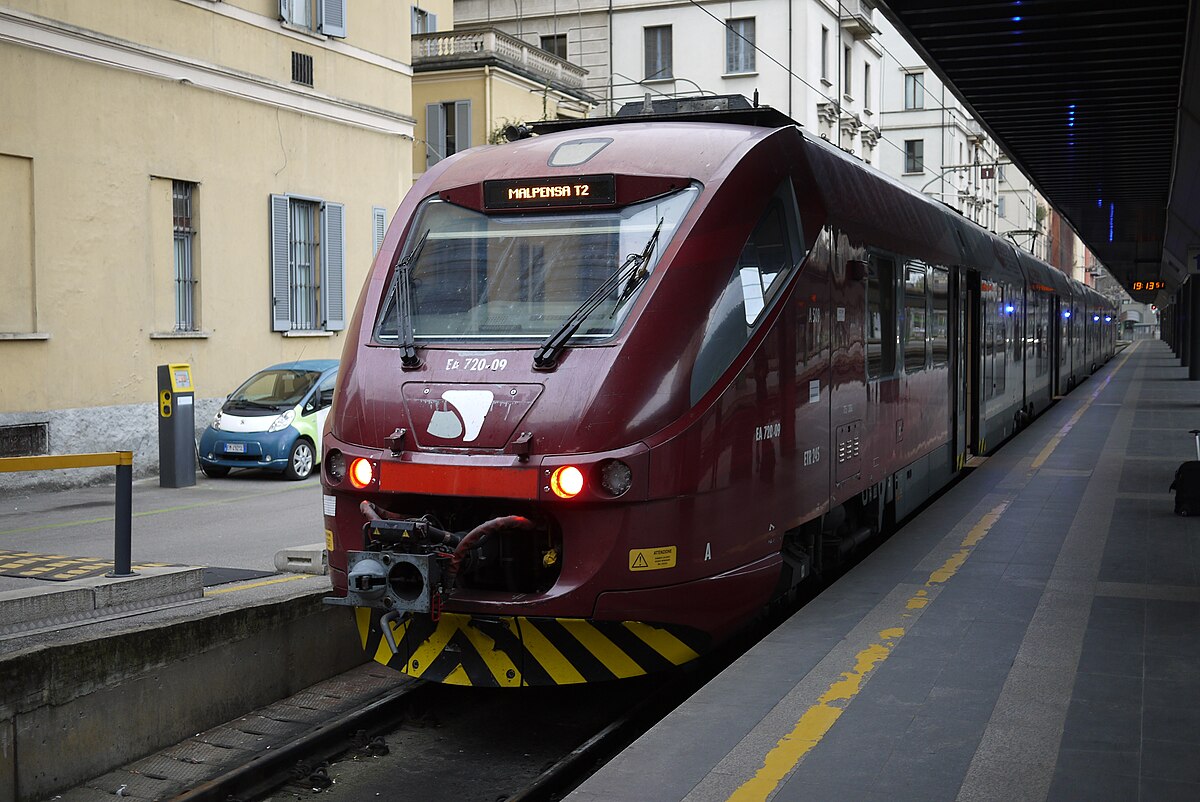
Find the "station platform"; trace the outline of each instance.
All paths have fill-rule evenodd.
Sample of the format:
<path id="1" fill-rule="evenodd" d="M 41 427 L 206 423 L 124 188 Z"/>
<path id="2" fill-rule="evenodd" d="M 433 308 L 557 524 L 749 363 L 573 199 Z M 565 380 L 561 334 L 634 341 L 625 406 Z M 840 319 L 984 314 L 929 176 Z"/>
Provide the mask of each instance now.
<path id="1" fill-rule="evenodd" d="M 1161 340 L 1136 341 L 909 522 L 855 567 L 573 792 L 572 802 L 756 800 L 1200 800 L 1200 534 L 1200 520 L 1175 516 L 1169 486 L 1179 463 L 1196 457 L 1190 429 L 1200 428 L 1200 389 Z"/>

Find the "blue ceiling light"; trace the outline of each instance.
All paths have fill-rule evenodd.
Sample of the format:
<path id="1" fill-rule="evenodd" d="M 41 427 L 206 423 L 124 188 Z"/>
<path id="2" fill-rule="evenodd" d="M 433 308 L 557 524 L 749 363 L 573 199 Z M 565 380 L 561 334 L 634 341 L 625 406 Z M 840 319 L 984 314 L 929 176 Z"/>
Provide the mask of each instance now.
<path id="1" fill-rule="evenodd" d="M 1067 319 L 1071 317 L 1071 312 L 1069 309 L 1063 311 L 1062 315 L 1064 319 Z"/>
<path id="2" fill-rule="evenodd" d="M 1013 22 L 1020 22 L 1022 21 L 1022 17 L 1020 16 L 1014 16 L 1011 18 Z"/>
<path id="3" fill-rule="evenodd" d="M 1015 311 L 1015 307 L 1011 304 L 1005 305 L 1005 312 L 1010 315 Z"/>
<path id="4" fill-rule="evenodd" d="M 1114 226 L 1115 208 L 1115 204 L 1110 203 L 1109 216 L 1109 224 L 1108 241 L 1112 242 L 1114 238 Z"/>

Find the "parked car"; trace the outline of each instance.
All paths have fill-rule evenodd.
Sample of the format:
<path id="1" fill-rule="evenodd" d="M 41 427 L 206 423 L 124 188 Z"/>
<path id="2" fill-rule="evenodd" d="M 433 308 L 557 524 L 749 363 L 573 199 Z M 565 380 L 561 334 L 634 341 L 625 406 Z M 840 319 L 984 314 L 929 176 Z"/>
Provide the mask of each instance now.
<path id="1" fill-rule="evenodd" d="M 309 477 L 320 460 L 322 430 L 332 402 L 338 367 L 337 360 L 306 360 L 274 365 L 258 372 L 231 393 L 201 437 L 199 444 L 199 461 L 202 471 L 209 477 L 224 477 L 234 468 L 256 468 L 281 471 L 287 479 L 300 480 Z"/>

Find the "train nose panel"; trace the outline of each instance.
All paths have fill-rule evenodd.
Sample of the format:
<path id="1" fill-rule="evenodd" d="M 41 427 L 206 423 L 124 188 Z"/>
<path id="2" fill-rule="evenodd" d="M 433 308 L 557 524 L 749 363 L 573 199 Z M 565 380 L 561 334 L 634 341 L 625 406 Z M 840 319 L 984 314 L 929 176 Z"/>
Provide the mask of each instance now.
<path id="1" fill-rule="evenodd" d="M 513 437 L 519 425 L 542 392 L 541 384 L 452 384 L 411 382 L 403 385 L 402 392 L 411 432 L 418 448 L 504 448 Z"/>

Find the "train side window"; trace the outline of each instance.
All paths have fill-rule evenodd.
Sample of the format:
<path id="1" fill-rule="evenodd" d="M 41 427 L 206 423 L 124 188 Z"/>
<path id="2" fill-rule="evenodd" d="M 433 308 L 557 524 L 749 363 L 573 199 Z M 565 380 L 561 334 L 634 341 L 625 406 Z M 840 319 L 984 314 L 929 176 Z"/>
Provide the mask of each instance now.
<path id="1" fill-rule="evenodd" d="M 772 197 L 765 212 L 742 248 L 727 285 L 710 313 L 693 368 L 690 394 L 693 405 L 710 389 L 743 349 L 756 325 L 761 322 L 765 310 L 769 308 L 800 261 L 804 252 L 797 205 L 791 181 L 785 179 Z"/>
<path id="2" fill-rule="evenodd" d="M 932 267 L 929 276 L 931 307 L 929 330 L 933 365 L 946 365 L 949 361 L 949 272 L 946 268 Z"/>
<path id="3" fill-rule="evenodd" d="M 903 343 L 905 372 L 914 372 L 923 369 L 926 365 L 927 305 L 926 268 L 909 262 L 905 269 Z"/>
<path id="4" fill-rule="evenodd" d="M 799 226 L 795 202 L 790 182 L 785 182 L 776 193 L 759 223 L 743 247 L 737 266 L 737 274 L 742 290 L 746 324 L 752 327 L 764 309 L 784 283 L 784 278 L 798 261 L 800 251 L 798 239 Z"/>
<path id="5" fill-rule="evenodd" d="M 873 256 L 869 264 L 867 287 L 866 346 L 868 377 L 872 379 L 891 376 L 895 373 L 896 359 L 895 268 L 892 260 Z"/>

